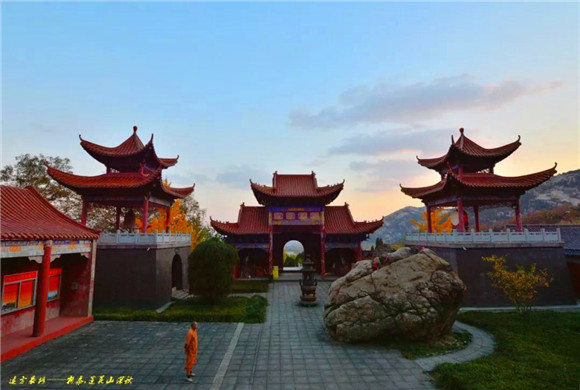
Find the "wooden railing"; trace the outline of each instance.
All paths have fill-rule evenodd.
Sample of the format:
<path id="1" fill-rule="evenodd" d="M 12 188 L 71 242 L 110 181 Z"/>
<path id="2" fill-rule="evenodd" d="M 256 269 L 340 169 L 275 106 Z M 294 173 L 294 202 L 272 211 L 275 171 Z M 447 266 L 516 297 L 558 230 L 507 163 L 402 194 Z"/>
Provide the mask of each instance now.
<path id="1" fill-rule="evenodd" d="M 473 230 L 469 232 L 458 232 L 455 230 L 451 232 L 437 233 L 426 233 L 418 232 L 406 233 L 405 238 L 405 242 L 410 243 L 487 243 L 491 244 L 520 243 L 558 243 L 562 241 L 559 227 L 556 231 L 546 231 L 542 229 L 538 232 L 531 232 L 526 229 L 522 232 L 512 231 L 499 232 L 487 231 L 476 232 Z"/>

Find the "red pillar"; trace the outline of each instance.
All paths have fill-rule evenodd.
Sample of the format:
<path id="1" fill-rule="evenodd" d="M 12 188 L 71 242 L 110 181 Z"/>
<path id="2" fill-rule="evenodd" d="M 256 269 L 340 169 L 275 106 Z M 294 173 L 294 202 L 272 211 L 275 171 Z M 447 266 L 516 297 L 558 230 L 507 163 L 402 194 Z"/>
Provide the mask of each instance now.
<path id="1" fill-rule="evenodd" d="M 523 227 L 522 223 L 521 216 L 520 199 L 518 197 L 518 200 L 516 202 L 515 214 L 516 220 L 516 228 L 518 232 L 522 232 L 523 231 Z"/>
<path id="2" fill-rule="evenodd" d="M 325 236 L 324 225 L 321 225 L 321 229 L 320 233 L 321 237 L 321 276 L 325 277 L 324 276 L 326 272 L 325 265 Z"/>
<path id="3" fill-rule="evenodd" d="M 458 198 L 457 201 L 458 222 L 458 231 L 461 232 L 465 232 L 465 226 L 464 215 L 463 202 L 461 198 Z"/>
<path id="4" fill-rule="evenodd" d="M 357 246 L 356 262 L 361 261 L 362 259 L 362 247 L 360 241 Z"/>
<path id="5" fill-rule="evenodd" d="M 474 206 L 475 227 L 476 232 L 478 232 L 480 231 L 479 216 L 479 206 L 475 205 L 477 206 Z"/>
<path id="6" fill-rule="evenodd" d="M 48 298 L 48 292 L 49 278 L 51 254 L 52 241 L 44 241 L 44 251 L 42 263 L 40 269 L 36 294 L 35 313 L 34 315 L 33 332 L 34 337 L 42 336 L 45 329 L 46 309 Z"/>
<path id="7" fill-rule="evenodd" d="M 273 249 L 274 251 L 273 244 L 273 227 L 271 224 L 268 229 L 269 229 L 269 276 L 273 276 Z"/>
<path id="8" fill-rule="evenodd" d="M 432 216 L 431 218 L 432 207 L 428 206 L 427 207 L 427 212 L 426 210 L 427 218 L 427 229 L 428 233 L 432 233 L 433 232 L 432 225 Z"/>
<path id="9" fill-rule="evenodd" d="M 87 217 L 88 213 L 89 203 L 83 200 L 82 205 L 81 220 L 81 224 L 86 225 Z"/>
<path id="10" fill-rule="evenodd" d="M 148 224 L 149 204 L 148 196 L 147 198 L 146 196 L 143 205 L 142 225 L 142 233 L 146 233 L 147 226 Z"/>
<path id="11" fill-rule="evenodd" d="M 116 214 L 115 227 L 115 231 L 118 231 L 120 228 L 120 221 L 121 207 L 116 207 Z"/>
<path id="12" fill-rule="evenodd" d="M 167 234 L 170 230 L 170 208 L 169 206 L 166 210 L 166 222 L 165 231 Z"/>

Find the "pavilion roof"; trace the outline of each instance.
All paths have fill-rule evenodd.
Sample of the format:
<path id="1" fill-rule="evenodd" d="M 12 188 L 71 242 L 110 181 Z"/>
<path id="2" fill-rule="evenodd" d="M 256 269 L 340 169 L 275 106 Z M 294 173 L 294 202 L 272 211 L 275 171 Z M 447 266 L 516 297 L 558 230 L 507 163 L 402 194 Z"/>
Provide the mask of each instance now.
<path id="1" fill-rule="evenodd" d="M 0 190 L 0 227 L 2 240 L 78 240 L 82 239 L 95 240 L 99 237 L 99 231 L 87 227 L 66 216 L 49 203 L 36 189 L 30 186 L 23 188 L 1 185 Z"/>
<path id="2" fill-rule="evenodd" d="M 268 234 L 268 208 L 263 206 L 246 206 L 242 203 L 237 222 L 223 222 L 214 220 L 210 218 L 211 226 L 217 231 L 222 234 L 229 235 L 263 235 Z M 347 203 L 343 206 L 329 206 L 325 207 L 325 216 L 324 220 L 326 234 L 366 234 L 371 233 L 383 225 L 383 220 L 358 222 L 354 221 Z"/>
<path id="3" fill-rule="evenodd" d="M 315 173 L 307 174 L 279 174 L 274 171 L 272 183 L 272 186 L 262 185 L 254 183 L 250 180 L 251 187 L 259 203 L 265 205 L 273 205 L 277 204 L 281 201 L 302 202 L 306 200 L 323 204 L 327 204 L 333 201 L 340 193 L 344 186 L 344 182 L 332 185 L 320 187 L 318 185 Z"/>
<path id="4" fill-rule="evenodd" d="M 460 130 L 460 137 L 455 142 L 452 135 L 452 141 L 448 151 L 445 155 L 435 158 L 424 159 L 417 157 L 418 163 L 423 166 L 440 172 L 446 170 L 447 164 L 459 161 L 467 164 L 467 168 L 471 168 L 471 172 L 486 169 L 492 167 L 498 162 L 504 159 L 518 149 L 521 144 L 519 135 L 517 140 L 511 143 L 495 148 L 488 149 L 481 146 L 466 136 L 462 127 Z"/>
<path id="5" fill-rule="evenodd" d="M 149 192 L 154 195 L 172 199 L 179 198 L 184 198 L 191 194 L 194 190 L 194 186 L 182 188 L 178 188 L 166 186 L 162 183 L 161 175 L 162 167 L 151 173 L 130 172 L 128 173 L 108 173 L 96 176 L 82 176 L 61 171 L 51 167 L 47 167 L 48 173 L 52 178 L 61 184 L 83 196 L 88 196 L 100 194 L 109 194 L 119 192 L 123 194 L 134 194 L 145 195 Z"/>
<path id="6" fill-rule="evenodd" d="M 81 140 L 81 146 L 94 158 L 107 166 L 121 172 L 130 171 L 137 171 L 142 162 L 151 169 L 154 170 L 160 167 L 164 169 L 173 166 L 177 163 L 179 157 L 173 158 L 159 158 L 156 153 L 153 143 L 153 134 L 147 144 L 143 144 L 137 133 L 137 126 L 134 126 L 132 135 L 116 147 L 108 147 L 93 143 L 83 139 L 79 136 Z"/>
<path id="7" fill-rule="evenodd" d="M 522 176 L 507 177 L 489 173 L 465 173 L 461 175 L 450 170 L 443 180 L 436 184 L 430 186 L 414 188 L 401 187 L 402 192 L 414 198 L 422 199 L 443 197 L 453 193 L 464 192 L 471 192 L 475 190 L 488 193 L 491 191 L 504 195 L 510 193 L 522 194 L 526 191 L 537 186 L 551 178 L 556 172 L 557 163 L 552 168 L 539 172 Z"/>

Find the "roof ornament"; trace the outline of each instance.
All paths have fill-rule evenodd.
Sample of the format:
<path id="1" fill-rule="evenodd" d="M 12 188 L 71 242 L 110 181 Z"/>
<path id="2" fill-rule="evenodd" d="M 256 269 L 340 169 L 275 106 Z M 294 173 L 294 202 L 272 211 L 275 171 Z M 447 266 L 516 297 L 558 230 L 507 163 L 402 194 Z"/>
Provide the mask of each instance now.
<path id="1" fill-rule="evenodd" d="M 459 130 L 462 135 L 464 132 L 464 128 L 460 128 Z"/>
<path id="2" fill-rule="evenodd" d="M 138 128 L 135 124 L 133 127 L 133 130 L 134 134 L 137 132 Z"/>

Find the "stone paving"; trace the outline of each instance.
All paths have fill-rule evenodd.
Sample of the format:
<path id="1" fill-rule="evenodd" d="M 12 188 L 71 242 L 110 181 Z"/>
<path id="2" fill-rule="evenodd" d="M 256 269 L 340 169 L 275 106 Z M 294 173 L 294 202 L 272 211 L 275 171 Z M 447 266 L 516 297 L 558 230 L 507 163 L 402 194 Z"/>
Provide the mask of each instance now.
<path id="1" fill-rule="evenodd" d="M 2 388 L 60 389 L 64 388 L 149 389 L 395 389 L 433 389 L 425 371 L 444 361 L 459 362 L 480 356 L 481 352 L 490 353 L 493 348 L 483 331 L 470 327 L 464 328 L 474 334 L 474 343 L 465 350 L 442 356 L 413 361 L 403 358 L 400 352 L 379 347 L 361 346 L 338 343 L 331 339 L 325 330 L 322 318 L 324 304 L 330 282 L 319 282 L 317 293 L 320 304 L 315 307 L 302 307 L 298 305 L 299 289 L 297 283 L 273 283 L 268 294 L 269 304 L 266 324 L 201 323 L 199 329 L 199 350 L 193 385 L 184 381 L 184 365 L 183 344 L 189 323 L 125 322 L 98 321 L 43 345 L 2 364 Z M 91 375 L 98 384 L 99 375 L 105 375 L 104 379 L 133 376 L 133 385 L 89 385 Z M 42 385 L 8 385 L 9 379 L 23 376 L 45 376 L 50 381 Z M 66 379 L 72 376 L 76 384 L 83 375 L 80 385 L 67 384 Z"/>

